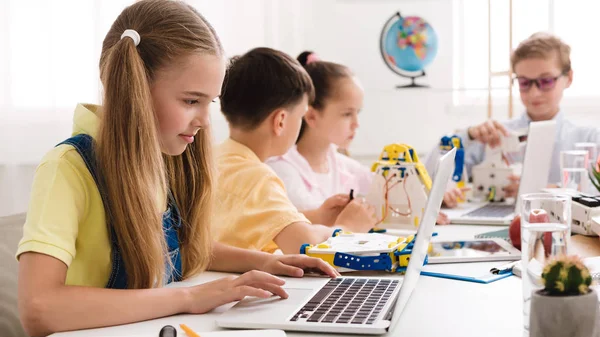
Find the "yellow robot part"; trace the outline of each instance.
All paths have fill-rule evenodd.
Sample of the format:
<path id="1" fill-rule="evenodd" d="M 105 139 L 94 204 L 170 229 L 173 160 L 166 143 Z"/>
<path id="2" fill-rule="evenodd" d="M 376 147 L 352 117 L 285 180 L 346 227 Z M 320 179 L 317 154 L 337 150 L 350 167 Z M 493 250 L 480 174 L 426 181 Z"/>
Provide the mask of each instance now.
<path id="1" fill-rule="evenodd" d="M 378 161 L 373 164 L 371 169 L 374 173 L 380 165 L 389 166 L 395 165 L 399 162 L 413 163 L 421 181 L 426 188 L 427 193 L 431 190 L 432 181 L 423 163 L 420 162 L 418 155 L 414 148 L 406 144 L 399 144 L 395 143 L 385 146 L 379 157 Z M 388 175 L 386 170 L 384 176 Z"/>

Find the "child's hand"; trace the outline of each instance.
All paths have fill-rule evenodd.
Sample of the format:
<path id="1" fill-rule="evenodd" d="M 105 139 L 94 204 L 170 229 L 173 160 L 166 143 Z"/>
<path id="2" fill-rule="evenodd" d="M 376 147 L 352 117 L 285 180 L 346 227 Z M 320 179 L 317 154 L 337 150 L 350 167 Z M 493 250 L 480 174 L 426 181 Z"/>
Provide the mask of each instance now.
<path id="1" fill-rule="evenodd" d="M 441 211 L 438 215 L 436 222 L 436 224 L 441 225 L 446 225 L 450 224 L 450 220 L 446 214 L 442 212 Z"/>
<path id="2" fill-rule="evenodd" d="M 465 194 L 463 194 L 471 189 L 469 188 L 455 188 L 453 189 L 445 192 L 443 199 L 443 203 L 445 207 L 449 208 L 453 208 L 457 206 L 459 201 L 460 200 L 464 200 L 465 198 Z"/>
<path id="3" fill-rule="evenodd" d="M 376 222 L 375 213 L 375 208 L 364 201 L 364 197 L 363 198 L 355 199 L 348 204 L 340 214 L 337 219 L 335 224 L 343 227 L 351 231 L 359 233 L 364 233 L 373 228 Z"/>
<path id="4" fill-rule="evenodd" d="M 508 178 L 510 182 L 507 186 L 503 187 L 503 191 L 505 192 L 506 197 L 516 197 L 519 189 L 520 177 L 516 175 L 510 175 Z"/>
<path id="5" fill-rule="evenodd" d="M 344 208 L 350 201 L 349 194 L 337 194 L 325 200 L 323 204 L 318 209 L 321 222 L 318 223 L 328 226 L 333 226 L 337 218 Z"/>
<path id="6" fill-rule="evenodd" d="M 260 269 L 263 271 L 273 274 L 286 276 L 299 277 L 303 277 L 305 270 L 315 271 L 329 276 L 334 278 L 340 275 L 332 266 L 320 259 L 311 257 L 304 255 L 299 254 L 295 255 L 271 255 L 271 256 Z"/>
<path id="7" fill-rule="evenodd" d="M 255 270 L 246 273 L 240 276 L 230 276 L 197 286 L 191 287 L 186 289 L 187 313 L 200 314 L 208 312 L 222 305 L 236 301 L 240 301 L 247 296 L 252 296 L 262 298 L 268 298 L 275 295 L 285 299 L 289 296 L 282 288 L 286 281 L 264 272 Z"/>
<path id="8" fill-rule="evenodd" d="M 505 127 L 497 121 L 489 120 L 479 125 L 470 127 L 468 130 L 468 135 L 471 139 L 479 141 L 485 144 L 489 144 L 493 148 L 500 145 L 502 136 L 507 137 L 509 134 Z"/>

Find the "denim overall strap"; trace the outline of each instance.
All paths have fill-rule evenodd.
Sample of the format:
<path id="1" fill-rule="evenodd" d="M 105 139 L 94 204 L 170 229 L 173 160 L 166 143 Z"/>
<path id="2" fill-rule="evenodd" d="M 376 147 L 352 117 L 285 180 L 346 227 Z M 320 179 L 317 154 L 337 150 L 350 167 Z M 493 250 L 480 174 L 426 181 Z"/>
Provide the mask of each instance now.
<path id="1" fill-rule="evenodd" d="M 179 251 L 179 243 L 177 231 L 181 223 L 179 212 L 172 198 L 170 198 L 168 210 L 163 214 L 163 229 L 169 249 L 169 255 L 176 270 L 169 273 L 168 281 L 181 279 L 181 261 Z M 100 186 L 97 165 L 94 153 L 93 138 L 86 134 L 79 134 L 64 141 L 57 145 L 65 144 L 73 146 L 78 152 L 83 159 L 99 190 L 105 208 L 107 211 L 107 205 L 105 193 Z M 109 224 L 111 247 L 111 273 L 106 288 L 117 289 L 127 289 L 127 276 L 124 261 L 121 254 L 114 228 L 108 218 L 106 219 Z"/>
<path id="2" fill-rule="evenodd" d="M 173 196 L 169 192 L 169 201 L 167 209 L 165 213 L 163 213 L 163 230 L 168 250 L 168 255 L 171 261 L 171 265 L 167 265 L 165 271 L 166 277 L 164 281 L 165 284 L 176 281 L 181 281 L 182 277 L 182 266 L 178 233 L 181 226 L 181 220 L 180 213 Z"/>
<path id="3" fill-rule="evenodd" d="M 111 264 L 112 262 L 111 272 L 106 288 L 119 289 L 127 289 L 127 278 L 124 263 L 120 251 L 116 234 L 108 217 L 106 197 L 104 192 L 100 186 L 96 158 L 94 154 L 93 138 L 86 134 L 79 134 L 64 141 L 57 145 L 67 144 L 73 146 L 78 152 L 83 159 L 98 188 L 105 208 L 106 220 L 109 225 L 111 248 Z"/>

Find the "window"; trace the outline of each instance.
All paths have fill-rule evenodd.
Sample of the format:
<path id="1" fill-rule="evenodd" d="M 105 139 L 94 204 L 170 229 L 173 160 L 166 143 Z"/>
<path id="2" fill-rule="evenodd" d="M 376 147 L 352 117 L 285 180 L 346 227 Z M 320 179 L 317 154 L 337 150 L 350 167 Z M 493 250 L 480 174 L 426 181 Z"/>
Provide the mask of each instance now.
<path id="1" fill-rule="evenodd" d="M 0 78 L 0 125 L 7 123 L 36 123 L 57 122 L 70 124 L 74 107 L 78 102 L 89 103 L 100 103 L 101 85 L 99 78 L 99 61 L 103 39 L 117 16 L 127 6 L 135 2 L 134 0 L 62 0 L 58 1 L 36 0 L 25 1 L 17 0 L 2 0 L 0 6 L 0 73 L 4 74 Z M 225 8 L 223 3 L 206 0 L 187 0 L 203 12 L 218 30 L 222 30 Z"/>
<path id="2" fill-rule="evenodd" d="M 2 1 L 0 12 L 0 45 L 4 51 L 0 57 L 0 67 L 3 75 L 0 79 L 0 119 L 4 120 L 33 121 L 40 122 L 71 118 L 73 108 L 77 102 L 97 102 L 100 88 L 98 64 L 102 40 L 114 19 L 124 7 L 133 2 L 129 0 L 111 1 L 85 1 L 73 0 L 51 1 L 40 0 L 24 1 Z"/>
<path id="3" fill-rule="evenodd" d="M 99 77 L 99 61 L 103 40 L 115 19 L 125 7 L 135 2 L 135 0 L 58 0 L 54 1 L 40 0 L 1 0 L 0 5 L 0 82 L 0 165 L 16 163 L 36 163 L 50 147 L 69 136 L 72 125 L 73 111 L 77 103 L 101 103 L 101 85 Z M 208 0 L 187 0 L 193 5 L 200 9 L 218 29 L 223 29 L 224 19 L 227 12 L 223 2 Z"/>
<path id="4" fill-rule="evenodd" d="M 596 44 L 592 43 L 593 30 L 586 30 L 584 22 L 589 22 L 592 28 L 600 8 L 600 2 L 586 1 L 551 0 L 512 0 L 512 25 L 513 31 L 512 48 L 516 48 L 518 43 L 537 31 L 546 31 L 556 34 L 572 47 L 571 58 L 575 72 L 573 86 L 565 92 L 565 97 L 572 102 L 576 101 L 600 99 L 600 91 L 597 86 L 597 78 L 600 74 L 596 53 Z M 454 86 L 456 90 L 454 96 L 455 105 L 487 104 L 488 70 L 488 1 L 480 0 L 454 0 Z M 507 72 L 509 68 L 510 51 L 509 44 L 509 12 L 510 0 L 491 0 L 491 57 L 491 72 Z M 494 76 L 491 81 L 493 100 L 507 102 L 509 80 L 507 76 Z M 515 102 L 519 93 L 514 90 Z"/>

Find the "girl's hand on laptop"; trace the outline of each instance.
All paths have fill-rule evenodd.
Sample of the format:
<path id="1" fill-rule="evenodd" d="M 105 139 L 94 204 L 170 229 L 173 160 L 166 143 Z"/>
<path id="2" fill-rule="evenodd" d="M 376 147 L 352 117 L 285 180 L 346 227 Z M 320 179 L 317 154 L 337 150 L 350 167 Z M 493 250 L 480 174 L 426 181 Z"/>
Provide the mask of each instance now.
<path id="1" fill-rule="evenodd" d="M 320 259 L 301 254 L 297 254 L 295 255 L 271 255 L 271 256 L 260 269 L 261 270 L 276 275 L 296 277 L 303 277 L 306 271 L 316 272 L 334 278 L 340 275 L 332 266 Z"/>
<path id="2" fill-rule="evenodd" d="M 491 148 L 495 148 L 497 146 L 501 144 L 502 137 L 507 137 L 509 134 L 505 127 L 497 121 L 492 120 L 488 120 L 482 124 L 468 128 L 467 132 L 470 139 L 479 141 L 485 144 L 489 144 Z"/>
<path id="3" fill-rule="evenodd" d="M 345 207 L 350 201 L 350 198 L 348 194 L 337 194 L 325 200 L 323 204 L 318 209 L 320 219 L 319 223 L 328 226 L 333 226 L 336 220 Z"/>
<path id="4" fill-rule="evenodd" d="M 514 175 L 510 175 L 508 178 L 510 182 L 507 186 L 503 187 L 503 191 L 505 192 L 506 197 L 516 197 L 519 189 L 520 177 L 521 176 Z"/>
<path id="5" fill-rule="evenodd" d="M 336 226 L 340 226 L 349 231 L 360 233 L 364 233 L 373 228 L 376 222 L 375 212 L 375 208 L 367 203 L 363 198 L 357 198 L 348 203 L 338 217 L 335 223 Z"/>
<path id="6" fill-rule="evenodd" d="M 230 276 L 196 286 L 182 289 L 185 292 L 184 301 L 186 300 L 185 313 L 202 314 L 208 312 L 222 305 L 236 301 L 240 301 L 247 296 L 251 296 L 261 298 L 268 298 L 275 295 L 285 299 L 289 296 L 282 287 L 286 282 L 282 279 L 265 272 L 255 270 L 247 272 L 240 276 Z"/>

